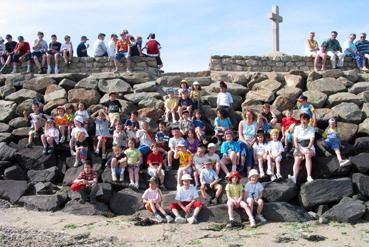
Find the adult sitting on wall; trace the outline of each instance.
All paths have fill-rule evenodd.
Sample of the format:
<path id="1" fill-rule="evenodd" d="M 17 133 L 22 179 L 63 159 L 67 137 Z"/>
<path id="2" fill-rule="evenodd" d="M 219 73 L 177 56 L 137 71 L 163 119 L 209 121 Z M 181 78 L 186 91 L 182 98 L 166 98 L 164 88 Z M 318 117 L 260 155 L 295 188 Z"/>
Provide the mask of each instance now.
<path id="1" fill-rule="evenodd" d="M 252 168 L 253 164 L 253 150 L 252 146 L 254 143 L 256 139 L 256 135 L 257 131 L 260 126 L 257 123 L 256 119 L 256 115 L 253 111 L 249 110 L 248 110 L 243 114 L 244 119 L 240 121 L 238 128 L 239 139 L 238 143 L 239 142 L 241 150 L 241 159 L 245 159 L 246 156 L 246 160 L 241 160 L 243 166 L 245 163 L 247 167 L 247 171 L 248 171 Z"/>
<path id="2" fill-rule="evenodd" d="M 309 37 L 306 43 L 305 55 L 314 58 L 314 71 L 318 71 L 318 68 L 319 58 L 322 58 L 322 63 L 321 70 L 324 70 L 327 56 L 327 54 L 325 53 L 320 52 L 319 45 L 318 47 L 318 43 L 315 39 L 314 41 L 315 33 L 316 32 L 310 32 L 309 35 Z"/>
<path id="3" fill-rule="evenodd" d="M 93 48 L 94 46 L 94 57 L 104 57 L 108 56 L 107 48 L 104 42 L 105 36 L 107 36 L 103 33 L 99 33 L 101 34 L 98 34 L 98 38 L 97 39 L 94 43 Z"/>
<path id="4" fill-rule="evenodd" d="M 118 66 L 122 58 L 125 57 L 127 61 L 127 73 L 131 73 L 131 68 L 130 49 L 131 49 L 130 36 L 128 32 L 128 30 L 122 30 L 124 31 L 120 34 L 121 38 L 116 43 L 116 55 L 114 60 L 115 66 L 115 71 L 113 72 L 118 72 Z"/>
<path id="5" fill-rule="evenodd" d="M 369 41 L 367 40 L 366 39 L 366 33 L 361 33 L 360 36 L 360 38 L 355 44 L 357 48 L 357 49 L 361 55 L 363 55 L 366 60 L 369 60 Z M 364 66 L 365 64 L 365 59 L 364 61 Z"/>
<path id="6" fill-rule="evenodd" d="M 61 43 L 57 41 L 57 37 L 54 33 L 52 36 L 51 34 L 51 41 L 49 45 L 49 49 L 47 52 L 47 66 L 48 66 L 47 70 L 47 74 L 50 74 L 52 69 L 51 66 L 51 61 L 54 57 L 55 64 L 54 71 L 55 75 L 59 73 L 59 69 L 58 66 L 60 61 L 61 53 L 60 55 L 61 47 Z"/>
<path id="7" fill-rule="evenodd" d="M 368 71 L 368 69 L 365 65 L 365 60 L 364 55 L 361 54 L 358 50 L 356 46 L 353 42 L 356 38 L 356 34 L 352 33 L 351 33 L 348 39 L 344 44 L 343 47 L 344 53 L 346 57 L 351 57 L 356 60 L 357 68 L 358 68 L 364 71 Z"/>
<path id="8" fill-rule="evenodd" d="M 81 196 L 80 203 L 85 203 L 89 199 L 92 204 L 96 203 L 96 195 L 99 189 L 97 182 L 97 175 L 96 171 L 92 170 L 92 165 L 90 160 L 86 160 L 83 166 L 83 170 L 73 182 L 71 186 L 71 190 L 75 192 L 76 190 Z"/>
<path id="9" fill-rule="evenodd" d="M 332 31 L 331 34 L 331 38 L 323 42 L 322 47 L 322 52 L 327 54 L 330 57 L 332 69 L 335 69 L 336 67 L 336 57 L 337 55 L 338 59 L 337 67 L 343 67 L 344 57 L 344 53 L 342 53 L 342 49 L 338 40 L 336 39 L 338 34 L 336 31 Z"/>
<path id="10" fill-rule="evenodd" d="M 295 183 L 300 171 L 301 167 L 301 163 L 305 158 L 305 163 L 307 174 L 307 182 L 313 181 L 311 176 L 312 170 L 312 158 L 315 154 L 314 140 L 315 140 L 315 128 L 309 125 L 310 116 L 303 112 L 300 116 L 300 125 L 296 126 L 294 132 L 293 137 L 293 141 L 295 150 L 294 153 L 294 157 L 293 176 L 288 176 L 291 181 Z"/>
<path id="11" fill-rule="evenodd" d="M 88 55 L 87 51 L 89 47 L 89 46 L 90 45 L 85 43 L 89 40 L 88 39 L 86 36 L 81 36 L 81 41 L 77 47 L 77 56 L 80 57 L 88 57 Z"/>

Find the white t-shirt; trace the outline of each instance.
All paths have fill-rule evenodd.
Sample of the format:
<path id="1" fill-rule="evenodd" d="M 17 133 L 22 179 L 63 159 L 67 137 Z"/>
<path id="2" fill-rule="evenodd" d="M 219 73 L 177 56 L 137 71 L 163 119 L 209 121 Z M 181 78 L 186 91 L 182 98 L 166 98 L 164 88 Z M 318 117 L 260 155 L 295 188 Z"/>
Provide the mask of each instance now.
<path id="1" fill-rule="evenodd" d="M 71 137 L 73 138 L 77 138 L 78 131 L 79 132 L 84 132 L 87 139 L 88 135 L 89 136 L 85 128 L 81 127 L 74 127 L 71 132 Z"/>
<path id="2" fill-rule="evenodd" d="M 276 156 L 279 152 L 283 152 L 284 150 L 282 143 L 279 141 L 269 141 L 267 145 L 267 148 L 269 152 L 272 156 Z"/>
<path id="3" fill-rule="evenodd" d="M 180 142 L 185 140 L 181 137 L 177 139 L 173 137 L 171 139 L 170 137 L 168 144 L 169 148 L 174 149 L 175 149 L 175 148 L 178 144 Z"/>
<path id="4" fill-rule="evenodd" d="M 144 129 L 139 129 L 139 131 L 138 129 L 136 133 L 136 137 L 139 141 L 141 146 L 142 145 L 145 145 L 150 147 L 153 142 L 152 138 L 148 135 L 147 131 L 143 130 Z"/>
<path id="5" fill-rule="evenodd" d="M 267 150 L 267 144 L 263 143 L 257 143 L 255 142 L 252 147 L 253 147 L 254 151 L 257 154 L 255 155 L 261 156 L 265 154 Z"/>
<path id="6" fill-rule="evenodd" d="M 58 129 L 54 127 L 51 127 L 45 130 L 45 134 L 50 137 L 53 137 L 54 140 L 57 145 L 59 142 L 59 131 Z"/>
<path id="7" fill-rule="evenodd" d="M 111 39 L 108 43 L 108 50 L 107 50 L 109 58 L 110 57 L 115 57 L 116 51 L 116 43 L 112 40 Z"/>
<path id="8" fill-rule="evenodd" d="M 97 39 L 94 43 L 93 48 L 94 46 L 94 56 L 97 57 L 103 56 L 107 51 L 107 48 L 104 42 L 105 41 L 103 41 L 99 39 Z"/>
<path id="9" fill-rule="evenodd" d="M 315 137 L 315 130 L 312 126 L 308 125 L 304 130 L 301 125 L 299 125 L 295 127 L 293 136 L 296 137 L 298 141 L 304 140 L 308 140 Z"/>
<path id="10" fill-rule="evenodd" d="M 68 43 L 63 43 L 61 47 L 61 51 L 68 50 L 73 50 L 73 46 L 71 42 L 70 43 L 66 44 Z"/>
<path id="11" fill-rule="evenodd" d="M 245 185 L 244 190 L 246 194 L 247 198 L 252 198 L 254 199 L 260 196 L 264 189 L 261 183 L 259 182 L 258 182 L 254 184 L 248 183 Z"/>
<path id="12" fill-rule="evenodd" d="M 42 40 L 39 46 L 34 48 L 33 51 L 38 52 L 46 52 L 48 49 L 48 45 L 46 41 L 44 40 Z M 36 46 L 38 44 L 39 40 L 37 38 L 34 42 L 34 46 Z"/>
<path id="13" fill-rule="evenodd" d="M 199 155 L 195 154 L 193 157 L 193 160 L 192 161 L 195 166 L 197 170 L 201 171 L 204 163 L 207 161 L 206 155 L 205 155 L 201 157 Z"/>
<path id="14" fill-rule="evenodd" d="M 228 92 L 222 93 L 224 92 L 220 92 L 219 94 L 218 92 L 217 99 L 217 105 L 220 106 L 225 106 L 230 107 L 233 102 L 233 100 L 232 95 Z"/>
<path id="15" fill-rule="evenodd" d="M 85 110 L 82 111 L 78 110 L 75 112 L 75 117 L 79 116 L 82 117 L 82 118 L 84 122 L 88 120 L 89 116 L 88 112 Z"/>
<path id="16" fill-rule="evenodd" d="M 200 181 L 204 182 L 205 184 L 209 184 L 213 182 L 218 179 L 218 177 L 215 171 L 212 169 L 206 170 L 208 169 L 202 169 L 200 175 Z"/>
<path id="17" fill-rule="evenodd" d="M 214 153 L 214 154 L 210 156 L 211 155 L 207 154 L 205 156 L 207 160 L 211 160 L 212 162 L 217 163 L 220 161 L 220 158 L 218 154 L 216 153 Z"/>
<path id="18" fill-rule="evenodd" d="M 177 191 L 176 195 L 175 200 L 183 202 L 184 201 L 188 202 L 193 200 L 199 197 L 199 195 L 197 189 L 192 185 L 190 185 L 189 189 L 185 190 L 183 186 L 180 187 Z"/>

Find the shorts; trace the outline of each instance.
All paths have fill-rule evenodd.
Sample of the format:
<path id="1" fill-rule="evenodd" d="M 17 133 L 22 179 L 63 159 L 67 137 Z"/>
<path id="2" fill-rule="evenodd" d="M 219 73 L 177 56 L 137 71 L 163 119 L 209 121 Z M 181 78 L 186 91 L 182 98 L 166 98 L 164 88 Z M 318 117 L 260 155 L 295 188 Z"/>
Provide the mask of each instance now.
<path id="1" fill-rule="evenodd" d="M 115 122 L 120 120 L 120 113 L 118 112 L 119 113 L 113 112 L 115 113 L 110 113 L 108 114 L 109 118 L 112 123 L 116 123 Z"/>
<path id="2" fill-rule="evenodd" d="M 98 136 L 96 137 L 100 137 L 102 141 L 107 142 L 108 138 L 109 137 L 103 136 Z"/>
<path id="3" fill-rule="evenodd" d="M 22 55 L 16 54 L 14 54 L 12 58 L 12 61 L 16 63 L 19 63 L 20 61 L 19 57 L 20 58 Z M 31 57 L 31 54 L 27 54 L 29 55 L 26 55 L 24 61 L 23 59 L 24 63 L 26 61 L 30 61 Z"/>
<path id="4" fill-rule="evenodd" d="M 121 60 L 122 58 L 126 58 L 128 54 L 128 52 L 120 52 L 116 54 L 115 59 L 116 60 Z"/>
<path id="5" fill-rule="evenodd" d="M 307 147 L 303 147 L 299 144 L 298 143 L 298 147 L 300 151 L 302 154 L 306 154 L 307 150 Z M 315 148 L 313 145 L 311 148 L 312 153 L 313 151 L 313 155 L 314 157 L 316 153 Z M 297 154 L 297 150 L 295 150 L 294 153 L 295 156 Z"/>
<path id="6" fill-rule="evenodd" d="M 340 142 L 338 138 L 326 138 L 323 142 L 325 146 L 327 146 L 329 149 L 336 150 L 340 148 Z"/>
<path id="7" fill-rule="evenodd" d="M 149 176 L 153 177 L 157 177 L 157 169 L 158 169 L 156 165 L 155 168 L 149 166 L 147 169 L 147 172 Z M 165 175 L 164 171 L 162 170 L 164 169 L 160 169 L 160 175 L 163 176 Z"/>
<path id="8" fill-rule="evenodd" d="M 39 51 L 35 51 L 33 52 L 32 53 L 32 57 L 42 58 L 42 56 L 43 56 L 47 53 Z"/>
<path id="9" fill-rule="evenodd" d="M 140 145 L 138 148 L 140 152 L 144 155 L 148 154 L 151 150 L 149 146 L 144 145 Z"/>
<path id="10" fill-rule="evenodd" d="M 197 200 L 192 204 L 192 209 L 198 208 L 202 208 L 203 207 L 203 203 L 201 201 Z M 178 203 L 170 203 L 169 206 L 170 209 L 174 209 L 181 210 L 181 208 Z M 184 204 L 183 205 L 183 206 L 187 206 L 190 202 L 188 201 L 184 201 L 180 203 Z"/>
<path id="11" fill-rule="evenodd" d="M 277 156 L 274 160 L 276 162 L 280 162 L 282 160 L 282 156 L 281 155 Z M 272 160 L 273 160 L 273 159 L 272 158 Z"/>
<path id="12" fill-rule="evenodd" d="M 141 168 L 139 167 L 141 166 L 137 165 L 128 164 L 127 167 L 132 169 L 135 170 Z"/>
<path id="13" fill-rule="evenodd" d="M 188 169 L 184 169 L 180 167 L 178 168 L 183 170 L 183 172 L 191 175 L 193 171 L 194 170 L 190 167 L 186 168 Z"/>
<path id="14" fill-rule="evenodd" d="M 244 142 L 240 141 L 238 141 L 238 143 L 240 147 L 240 155 L 244 157 L 248 156 L 247 155 L 247 146 Z"/>
<path id="15" fill-rule="evenodd" d="M 287 143 L 292 143 L 293 139 L 293 134 L 289 132 L 287 134 Z"/>
<path id="16" fill-rule="evenodd" d="M 124 171 L 120 166 L 116 166 L 118 167 L 115 167 L 115 173 L 119 175 L 120 175 L 122 171 Z"/>
<path id="17" fill-rule="evenodd" d="M 145 202 L 145 207 L 149 212 L 153 212 L 151 206 L 149 202 L 147 202 L 146 204 Z"/>

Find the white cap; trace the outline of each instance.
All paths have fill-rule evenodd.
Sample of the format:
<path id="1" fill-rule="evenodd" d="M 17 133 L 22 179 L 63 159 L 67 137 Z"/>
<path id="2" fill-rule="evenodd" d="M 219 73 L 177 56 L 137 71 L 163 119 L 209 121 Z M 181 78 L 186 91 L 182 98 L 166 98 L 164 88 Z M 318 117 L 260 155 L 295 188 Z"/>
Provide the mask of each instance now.
<path id="1" fill-rule="evenodd" d="M 259 176 L 259 174 L 257 170 L 256 169 L 252 169 L 249 171 L 248 178 L 250 178 L 252 176 Z"/>
<path id="2" fill-rule="evenodd" d="M 213 143 L 209 143 L 208 146 L 208 148 L 215 148 L 217 146 Z"/>
<path id="3" fill-rule="evenodd" d="M 188 174 L 184 174 L 181 178 L 181 180 L 192 180 L 192 177 Z"/>
<path id="4" fill-rule="evenodd" d="M 200 85 L 198 81 L 194 81 L 193 84 L 194 85 Z"/>

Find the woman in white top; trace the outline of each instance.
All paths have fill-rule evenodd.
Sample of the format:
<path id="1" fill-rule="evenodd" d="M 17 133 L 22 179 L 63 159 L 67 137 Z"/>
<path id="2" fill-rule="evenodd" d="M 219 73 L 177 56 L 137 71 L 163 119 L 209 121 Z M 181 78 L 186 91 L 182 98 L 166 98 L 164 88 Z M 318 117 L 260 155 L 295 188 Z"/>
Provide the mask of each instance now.
<path id="1" fill-rule="evenodd" d="M 302 113 L 300 116 L 300 120 L 301 124 L 295 127 L 293 137 L 293 141 L 295 149 L 294 153 L 294 157 L 293 176 L 288 175 L 290 179 L 295 183 L 300 171 L 301 161 L 305 159 L 305 163 L 307 174 L 307 181 L 309 182 L 313 181 L 311 176 L 312 168 L 312 158 L 315 154 L 314 139 L 315 141 L 315 131 L 314 127 L 310 126 L 309 123 L 310 118 L 308 114 Z"/>
<path id="2" fill-rule="evenodd" d="M 327 56 L 327 54 L 323 52 L 320 52 L 319 49 L 318 43 L 315 39 L 314 41 L 315 33 L 310 31 L 308 40 L 306 42 L 305 55 L 314 58 L 314 71 L 318 71 L 317 64 L 318 66 L 319 59 L 321 56 L 322 60 L 322 66 L 321 70 L 324 70 Z"/>
<path id="3" fill-rule="evenodd" d="M 73 47 L 70 36 L 68 35 L 67 35 L 64 37 L 65 43 L 62 44 L 61 49 L 62 55 L 64 59 L 64 61 L 66 65 L 70 65 L 73 57 Z"/>

